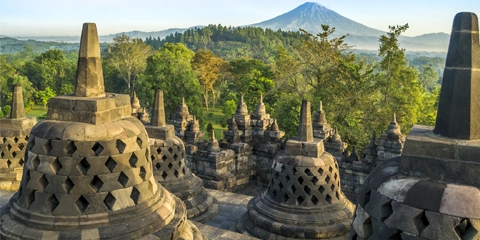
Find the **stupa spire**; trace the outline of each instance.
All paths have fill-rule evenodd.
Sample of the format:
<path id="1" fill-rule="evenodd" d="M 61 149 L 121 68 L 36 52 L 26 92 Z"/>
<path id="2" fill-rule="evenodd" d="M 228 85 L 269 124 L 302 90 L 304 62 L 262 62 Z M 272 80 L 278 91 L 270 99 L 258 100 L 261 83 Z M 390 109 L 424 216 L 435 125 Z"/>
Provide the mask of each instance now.
<path id="1" fill-rule="evenodd" d="M 156 92 L 152 117 L 151 118 L 151 125 L 154 126 L 159 127 L 164 126 L 166 125 L 165 116 L 164 106 L 163 95 L 163 91 L 157 88 Z"/>
<path id="2" fill-rule="evenodd" d="M 310 107 L 310 103 L 308 100 L 304 100 L 303 99 L 301 108 L 299 125 L 298 130 L 298 141 L 302 141 L 307 142 L 313 141 L 313 133 L 311 116 Z"/>
<path id="3" fill-rule="evenodd" d="M 25 114 L 24 105 L 23 99 L 22 88 L 20 84 L 16 84 L 13 88 L 12 106 L 11 108 L 10 117 L 13 119 L 25 118 Z"/>
<path id="4" fill-rule="evenodd" d="M 79 56 L 78 60 L 76 78 L 75 95 L 78 97 L 104 97 L 105 95 L 103 72 L 101 61 L 100 48 L 97 31 L 96 23 L 84 23 L 80 43 Z"/>

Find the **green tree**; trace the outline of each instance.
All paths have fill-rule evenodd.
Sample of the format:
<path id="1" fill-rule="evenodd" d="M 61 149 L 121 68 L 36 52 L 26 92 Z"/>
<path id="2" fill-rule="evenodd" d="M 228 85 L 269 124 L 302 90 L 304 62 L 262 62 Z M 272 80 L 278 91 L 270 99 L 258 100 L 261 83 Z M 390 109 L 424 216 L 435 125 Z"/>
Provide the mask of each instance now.
<path id="1" fill-rule="evenodd" d="M 140 79 L 137 93 L 143 106 L 149 106 L 153 101 L 154 93 L 155 89 L 162 89 L 164 93 L 165 110 L 167 114 L 171 114 L 175 113 L 182 97 L 185 97 L 185 101 L 189 108 L 190 112 L 196 115 L 200 121 L 203 115 L 201 112 L 202 102 L 201 98 L 202 92 L 201 86 L 196 78 L 192 68 L 192 63 L 194 56 L 194 52 L 190 50 L 184 45 L 180 43 L 176 44 L 167 43 L 160 48 L 152 55 L 147 60 L 147 67 L 145 73 Z"/>
<path id="2" fill-rule="evenodd" d="M 143 73 L 147 66 L 147 58 L 152 54 L 152 47 L 148 45 L 138 38 L 133 39 L 124 34 L 114 37 L 114 43 L 110 47 L 108 52 L 105 57 L 106 64 L 110 65 L 117 70 L 118 76 L 125 81 L 126 85 L 127 85 L 129 94 L 132 94 L 134 87 L 139 75 Z"/>
<path id="3" fill-rule="evenodd" d="M 439 76 L 437 72 L 433 69 L 432 65 L 426 65 L 428 66 L 423 65 L 422 67 L 421 65 L 420 73 L 418 79 L 425 91 L 429 92 L 433 92 L 434 90 L 440 86 L 439 81 Z"/>
<path id="4" fill-rule="evenodd" d="M 47 104 L 50 99 L 51 98 L 56 96 L 54 91 L 49 87 L 47 87 L 43 90 L 37 91 L 36 93 L 36 97 L 39 103 L 41 103 L 44 107 L 45 110 Z"/>

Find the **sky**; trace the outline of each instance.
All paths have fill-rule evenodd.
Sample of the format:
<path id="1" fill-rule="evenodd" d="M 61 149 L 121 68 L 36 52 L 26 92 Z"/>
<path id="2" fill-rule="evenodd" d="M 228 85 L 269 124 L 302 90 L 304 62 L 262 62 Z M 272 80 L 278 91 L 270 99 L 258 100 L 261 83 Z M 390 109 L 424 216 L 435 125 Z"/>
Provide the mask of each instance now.
<path id="1" fill-rule="evenodd" d="M 104 35 L 135 30 L 146 31 L 157 31 L 172 28 L 181 28 L 212 24 L 220 24 L 228 26 L 241 26 L 260 22 L 277 16 L 289 11 L 303 4 L 306 0 L 204 0 L 98 0 L 0 0 L 0 35 L 15 36 L 80 36 L 83 22 L 95 22 L 97 26 L 99 35 Z M 388 31 L 388 25 L 401 25 L 408 23 L 410 27 L 404 35 L 413 36 L 429 33 L 444 32 L 450 34 L 453 18 L 456 13 L 466 11 L 480 14 L 480 5 L 477 0 L 341 0 L 313 0 L 350 19 L 379 30 Z"/>

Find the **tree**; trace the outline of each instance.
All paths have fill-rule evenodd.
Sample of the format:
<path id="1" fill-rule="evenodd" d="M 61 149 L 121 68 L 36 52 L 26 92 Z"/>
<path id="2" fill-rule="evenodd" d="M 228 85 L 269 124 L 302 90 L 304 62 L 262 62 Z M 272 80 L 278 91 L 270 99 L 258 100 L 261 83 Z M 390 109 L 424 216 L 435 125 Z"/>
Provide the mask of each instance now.
<path id="1" fill-rule="evenodd" d="M 108 53 L 107 53 L 105 58 L 107 63 L 115 68 L 118 72 L 119 77 L 123 79 L 127 85 L 129 95 L 134 91 L 134 85 L 137 80 L 139 75 L 145 71 L 147 64 L 147 59 L 152 52 L 152 47 L 148 45 L 138 38 L 133 39 L 124 34 L 122 34 L 115 37 L 113 45 L 111 45 Z"/>
<path id="2" fill-rule="evenodd" d="M 420 73 L 418 79 L 425 91 L 429 92 L 433 92 L 434 90 L 440 86 L 439 81 L 439 76 L 437 72 L 433 69 L 432 65 L 426 65 L 428 66 L 423 65 L 420 69 Z"/>
<path id="3" fill-rule="evenodd" d="M 208 103 L 209 101 L 208 97 L 210 92 L 212 92 L 215 98 L 214 84 L 219 80 L 219 76 L 225 63 L 221 58 L 215 56 L 212 51 L 202 49 L 197 51 L 193 60 L 192 67 L 198 79 L 203 91 L 204 104 L 205 104 L 207 112 L 209 111 L 209 107 Z"/>
<path id="4" fill-rule="evenodd" d="M 196 115 L 200 121 L 203 116 L 201 112 L 202 101 L 200 97 L 202 93 L 201 87 L 193 72 L 191 63 L 194 57 L 194 52 L 190 50 L 180 43 L 176 44 L 166 43 L 147 59 L 147 67 L 145 73 L 140 79 L 137 94 L 143 106 L 149 106 L 153 101 L 154 93 L 155 89 L 162 89 L 164 93 L 164 100 L 166 114 L 174 114 L 182 98 L 185 97 L 185 101 L 189 108 L 190 112 Z"/>
<path id="5" fill-rule="evenodd" d="M 47 87 L 43 90 L 37 91 L 36 93 L 36 97 L 39 103 L 41 103 L 44 107 L 45 110 L 46 108 L 46 106 L 51 97 L 55 97 L 55 93 L 54 92 L 50 87 Z"/>

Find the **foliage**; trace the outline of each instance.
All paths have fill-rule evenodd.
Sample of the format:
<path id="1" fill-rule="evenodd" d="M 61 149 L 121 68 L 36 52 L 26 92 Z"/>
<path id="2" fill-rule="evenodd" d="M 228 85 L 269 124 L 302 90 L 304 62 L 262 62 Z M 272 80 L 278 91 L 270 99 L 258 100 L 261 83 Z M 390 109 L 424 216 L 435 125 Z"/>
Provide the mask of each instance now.
<path id="1" fill-rule="evenodd" d="M 237 106 L 237 103 L 233 100 L 227 100 L 224 102 L 223 109 L 223 114 L 227 116 L 231 116 L 231 115 L 235 114 Z"/>
<path id="2" fill-rule="evenodd" d="M 152 51 L 151 47 L 138 38 L 133 39 L 124 34 L 122 34 L 115 37 L 113 45 L 109 49 L 105 57 L 106 64 L 113 67 L 120 78 L 124 80 L 127 86 L 130 96 L 134 90 L 134 85 L 137 80 L 139 75 L 145 71 L 147 64 L 147 59 L 150 55 Z"/>
<path id="3" fill-rule="evenodd" d="M 46 108 L 46 106 L 50 98 L 55 97 L 55 93 L 54 92 L 50 87 L 47 87 L 43 90 L 37 91 L 36 94 L 36 98 L 37 98 L 39 103 L 41 103 L 44 107 L 45 110 Z"/>
<path id="4" fill-rule="evenodd" d="M 185 101 L 189 108 L 190 112 L 197 116 L 200 121 L 203 116 L 200 111 L 202 104 L 201 96 L 202 92 L 200 85 L 193 72 L 191 64 L 194 56 L 194 52 L 190 50 L 180 43 L 176 44 L 167 43 L 163 46 L 147 59 L 147 67 L 145 73 L 140 79 L 137 90 L 137 94 L 143 106 L 149 106 L 153 101 L 155 89 L 162 89 L 164 93 L 164 99 L 166 115 L 170 114 L 174 114 L 180 102 L 182 97 L 185 97 Z"/>

